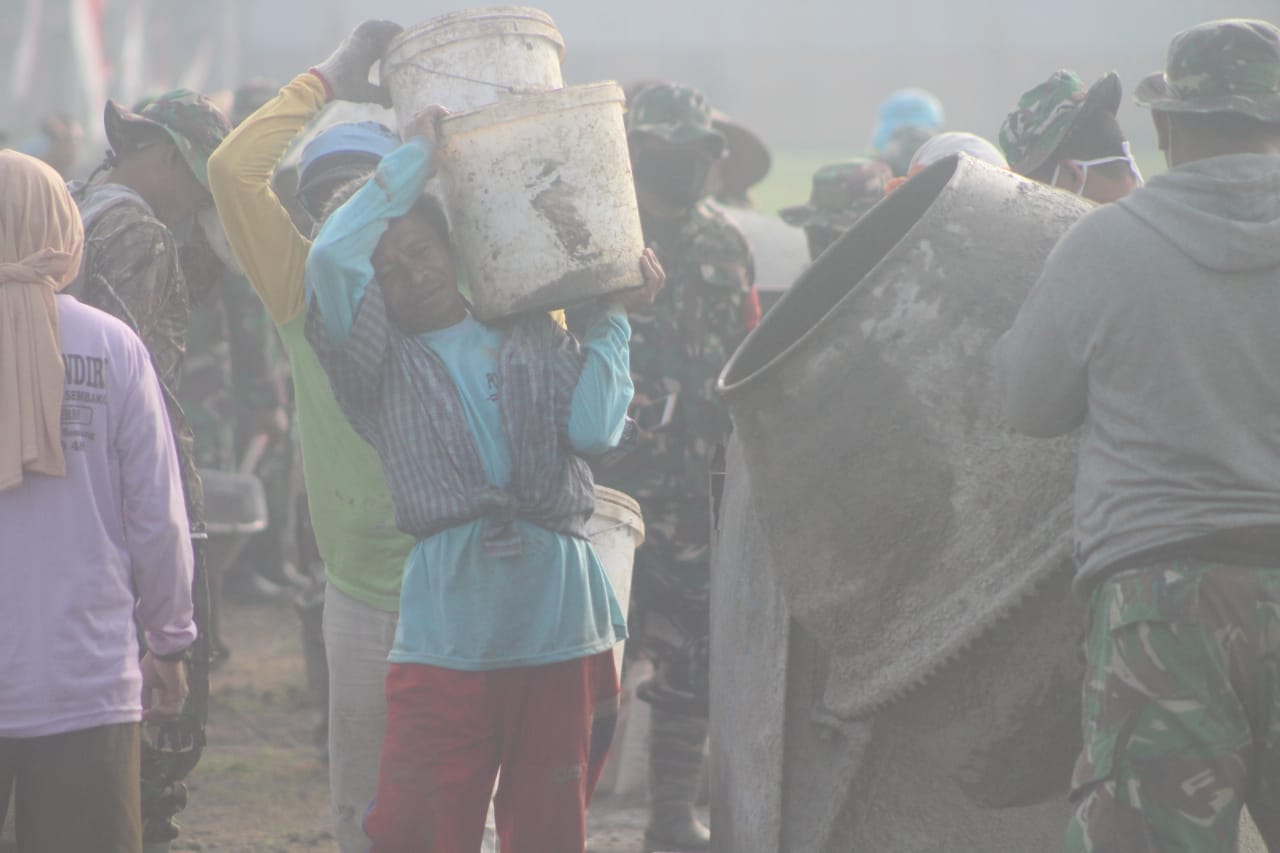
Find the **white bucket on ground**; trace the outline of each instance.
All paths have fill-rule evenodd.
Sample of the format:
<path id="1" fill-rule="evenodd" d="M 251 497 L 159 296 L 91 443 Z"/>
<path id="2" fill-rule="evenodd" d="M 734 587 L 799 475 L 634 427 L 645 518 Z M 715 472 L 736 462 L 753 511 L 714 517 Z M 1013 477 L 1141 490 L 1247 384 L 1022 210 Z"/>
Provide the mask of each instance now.
<path id="1" fill-rule="evenodd" d="M 564 87 L 561 69 L 565 43 L 550 16 L 536 8 L 505 6 L 464 10 L 437 17 L 404 31 L 391 42 L 380 64 L 380 79 L 390 92 L 401 129 L 424 108 L 437 103 L 455 112 L 471 110 L 492 103 L 512 93 L 541 92 Z"/>
<path id="2" fill-rule="evenodd" d="M 447 117 L 441 122 L 440 179 L 453 233 L 453 243 L 471 289 L 474 312 L 479 320 L 490 320 L 519 313 L 559 308 L 578 301 L 643 285 L 639 262 L 644 246 L 623 119 L 624 93 L 616 83 L 606 82 L 509 99 L 466 113 Z"/>
<path id="3" fill-rule="evenodd" d="M 595 489 L 595 511 L 587 524 L 587 534 L 604 568 L 623 614 L 628 613 L 632 574 L 636 549 L 643 543 L 645 534 L 642 513 L 637 502 L 625 493 L 597 485 Z M 615 662 L 620 674 L 625 643 L 615 645 Z"/>

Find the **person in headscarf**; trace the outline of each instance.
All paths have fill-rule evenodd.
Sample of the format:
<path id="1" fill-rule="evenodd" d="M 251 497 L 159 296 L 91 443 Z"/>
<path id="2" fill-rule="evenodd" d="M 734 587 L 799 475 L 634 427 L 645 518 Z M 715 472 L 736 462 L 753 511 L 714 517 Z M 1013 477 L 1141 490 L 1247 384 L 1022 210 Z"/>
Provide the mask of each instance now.
<path id="1" fill-rule="evenodd" d="M 942 160 L 962 153 L 1001 169 L 1009 169 L 1009 165 L 1001 151 L 986 139 L 971 133 L 963 132 L 946 132 L 938 135 L 930 139 L 917 150 L 908 167 L 906 175 L 889 180 L 885 188 L 885 195 L 890 194 L 904 183 L 930 166 Z"/>
<path id="2" fill-rule="evenodd" d="M 0 153 L 0 337 L 0 567 L 0 733 L 0 824 L 15 786 L 19 849 L 95 853 L 139 853 L 142 843 L 140 792 L 140 720 L 170 719 L 180 713 L 188 690 L 182 655 L 196 637 L 192 599 L 192 552 L 180 472 L 161 389 L 144 343 L 121 322 L 61 292 L 80 272 L 85 236 L 78 209 L 56 171 L 34 158 L 11 150 Z M 138 629 L 142 629 L 149 652 L 139 660 Z"/>

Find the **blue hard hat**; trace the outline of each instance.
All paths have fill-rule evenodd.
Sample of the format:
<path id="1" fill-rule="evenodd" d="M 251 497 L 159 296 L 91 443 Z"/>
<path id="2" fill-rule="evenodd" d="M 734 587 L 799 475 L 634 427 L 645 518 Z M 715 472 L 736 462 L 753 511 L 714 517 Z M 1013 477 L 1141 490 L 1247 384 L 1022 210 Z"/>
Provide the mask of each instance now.
<path id="1" fill-rule="evenodd" d="M 922 89 L 904 89 L 892 93 L 881 103 L 872 143 L 876 151 L 883 149 L 895 131 L 907 125 L 932 130 L 938 130 L 943 126 L 945 119 L 942 105 L 936 96 Z"/>
<path id="2" fill-rule="evenodd" d="M 360 121 L 333 125 L 320 133 L 306 144 L 301 152 L 298 169 L 298 195 L 303 194 L 317 185 L 337 177 L 353 177 L 355 170 L 366 170 L 398 147 L 402 142 L 391 129 L 380 123 L 372 121 Z"/>

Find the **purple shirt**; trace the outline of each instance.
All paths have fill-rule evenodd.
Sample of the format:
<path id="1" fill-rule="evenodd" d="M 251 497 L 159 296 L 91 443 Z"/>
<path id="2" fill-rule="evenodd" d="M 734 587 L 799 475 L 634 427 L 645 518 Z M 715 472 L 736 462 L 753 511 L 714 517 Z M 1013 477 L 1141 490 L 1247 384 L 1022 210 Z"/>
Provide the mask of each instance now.
<path id="1" fill-rule="evenodd" d="M 160 655 L 184 650 L 197 636 L 192 617 L 192 552 L 176 454 L 160 388 L 143 343 L 121 322 L 66 295 L 57 297 L 66 380 L 62 416 L 62 440 L 68 469 L 65 478 L 28 474 L 17 488 L 0 494 L 0 737 L 36 737 L 141 719 L 141 676 L 138 660 L 137 626 L 144 628 L 149 646 Z"/>

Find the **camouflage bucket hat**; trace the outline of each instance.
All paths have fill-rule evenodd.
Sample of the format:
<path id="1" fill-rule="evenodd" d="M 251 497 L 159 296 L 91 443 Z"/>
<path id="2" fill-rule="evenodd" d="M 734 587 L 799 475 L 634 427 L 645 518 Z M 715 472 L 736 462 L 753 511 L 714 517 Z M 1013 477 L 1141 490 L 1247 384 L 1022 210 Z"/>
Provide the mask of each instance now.
<path id="1" fill-rule="evenodd" d="M 1074 71 L 1058 70 L 1047 80 L 1024 94 L 1019 100 L 1017 109 L 1008 114 L 1000 130 L 998 141 L 1014 172 L 1023 175 L 1035 174 L 1046 164 L 1067 138 L 1079 119 L 1093 110 L 1103 110 L 1115 117 L 1121 104 L 1122 88 L 1118 75 L 1114 72 L 1108 73 L 1086 91 L 1083 81 Z"/>
<path id="2" fill-rule="evenodd" d="M 725 138 L 713 125 L 713 112 L 702 94 L 693 89 L 673 84 L 660 83 L 646 87 L 635 93 L 629 102 L 626 124 L 628 135 L 641 134 L 651 136 L 676 145 L 695 145 L 703 147 L 712 157 L 719 158 L 724 154 Z"/>
<path id="3" fill-rule="evenodd" d="M 799 227 L 820 226 L 843 230 L 850 228 L 878 202 L 884 198 L 886 184 L 892 176 L 886 163 L 866 158 L 852 160 L 823 166 L 814 175 L 810 200 L 808 204 L 784 208 L 778 214 L 787 224 Z"/>
<path id="4" fill-rule="evenodd" d="M 1264 20 L 1227 19 L 1205 23 L 1178 34 L 1171 42 L 1165 71 L 1152 74 L 1141 82 L 1134 95 L 1137 102 L 1156 111 L 1202 113 L 1232 112 L 1266 122 L 1280 122 L 1280 30 Z"/>
<path id="5" fill-rule="evenodd" d="M 159 96 L 138 113 L 130 112 L 113 100 L 108 101 L 105 111 L 105 131 L 112 149 L 118 153 L 135 150 L 147 136 L 161 130 L 171 139 L 201 184 L 208 188 L 207 162 L 209 158 L 231 129 L 228 118 L 208 97 L 185 89 L 177 89 Z"/>

